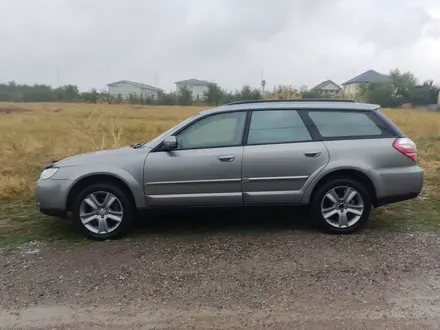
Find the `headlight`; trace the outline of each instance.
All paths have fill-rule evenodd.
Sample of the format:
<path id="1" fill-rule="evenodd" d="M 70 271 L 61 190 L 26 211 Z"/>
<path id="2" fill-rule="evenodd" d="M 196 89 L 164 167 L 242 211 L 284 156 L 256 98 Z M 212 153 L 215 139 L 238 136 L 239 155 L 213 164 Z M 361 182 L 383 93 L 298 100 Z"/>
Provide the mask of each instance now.
<path id="1" fill-rule="evenodd" d="M 60 168 L 53 167 L 51 168 L 49 168 L 42 171 L 40 175 L 40 179 L 44 180 L 47 179 L 51 178 L 59 169 Z"/>

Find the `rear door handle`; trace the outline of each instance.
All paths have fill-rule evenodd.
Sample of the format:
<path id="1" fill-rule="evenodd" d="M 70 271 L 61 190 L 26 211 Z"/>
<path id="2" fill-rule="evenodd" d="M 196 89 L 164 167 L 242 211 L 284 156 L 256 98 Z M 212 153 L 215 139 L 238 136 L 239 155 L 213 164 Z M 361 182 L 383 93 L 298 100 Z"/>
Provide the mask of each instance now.
<path id="1" fill-rule="evenodd" d="M 313 158 L 319 157 L 321 154 L 321 152 L 311 151 L 309 152 L 307 152 L 304 154 L 306 157 Z"/>
<path id="2" fill-rule="evenodd" d="M 219 161 L 224 162 L 233 162 L 235 159 L 235 155 L 223 155 L 218 157 Z"/>

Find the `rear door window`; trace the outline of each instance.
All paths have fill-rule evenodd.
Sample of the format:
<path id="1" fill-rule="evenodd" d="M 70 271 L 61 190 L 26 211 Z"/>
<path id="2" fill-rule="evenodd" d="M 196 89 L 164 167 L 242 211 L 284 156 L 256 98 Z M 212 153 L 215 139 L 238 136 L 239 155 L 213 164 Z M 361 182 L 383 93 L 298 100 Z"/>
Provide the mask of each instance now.
<path id="1" fill-rule="evenodd" d="M 289 143 L 311 141 L 312 139 L 308 130 L 297 111 L 293 110 L 263 110 L 259 111 L 253 111 L 249 131 L 247 142 L 248 145 L 266 144 Z"/>
<path id="2" fill-rule="evenodd" d="M 311 111 L 307 113 L 316 127 L 320 135 L 324 138 L 362 137 L 377 137 L 382 136 L 382 129 L 369 117 L 368 113 L 364 112 L 336 111 L 332 111 Z"/>

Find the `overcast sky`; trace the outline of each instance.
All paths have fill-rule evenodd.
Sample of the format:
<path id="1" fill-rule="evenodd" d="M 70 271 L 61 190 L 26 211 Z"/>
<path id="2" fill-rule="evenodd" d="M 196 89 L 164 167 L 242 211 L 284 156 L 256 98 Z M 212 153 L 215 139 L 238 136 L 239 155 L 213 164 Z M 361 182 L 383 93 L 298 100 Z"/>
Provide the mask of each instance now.
<path id="1" fill-rule="evenodd" d="M 77 84 L 82 91 L 95 87 L 101 90 L 108 83 L 119 80 L 130 80 L 158 86 L 167 90 L 174 89 L 174 81 L 192 78 L 214 81 L 226 88 L 240 88 L 244 83 L 258 87 L 262 69 L 269 88 L 276 84 L 307 85 L 311 87 L 326 79 L 331 79 L 339 84 L 371 68 L 384 73 L 397 67 L 404 71 L 412 71 L 420 80 L 433 79 L 440 84 L 440 0 L 183 0 L 0 0 L 0 83 L 14 80 L 18 83 L 42 83 L 56 85 L 58 67 L 60 84 Z"/>

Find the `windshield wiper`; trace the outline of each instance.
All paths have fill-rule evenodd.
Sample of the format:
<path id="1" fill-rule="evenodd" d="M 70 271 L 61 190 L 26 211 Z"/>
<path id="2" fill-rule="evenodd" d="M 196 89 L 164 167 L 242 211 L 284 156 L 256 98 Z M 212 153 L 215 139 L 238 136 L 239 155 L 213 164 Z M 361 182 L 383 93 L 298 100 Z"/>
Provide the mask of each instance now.
<path id="1" fill-rule="evenodd" d="M 145 145 L 148 141 L 144 141 L 140 142 L 129 146 L 135 149 L 139 148 Z"/>

